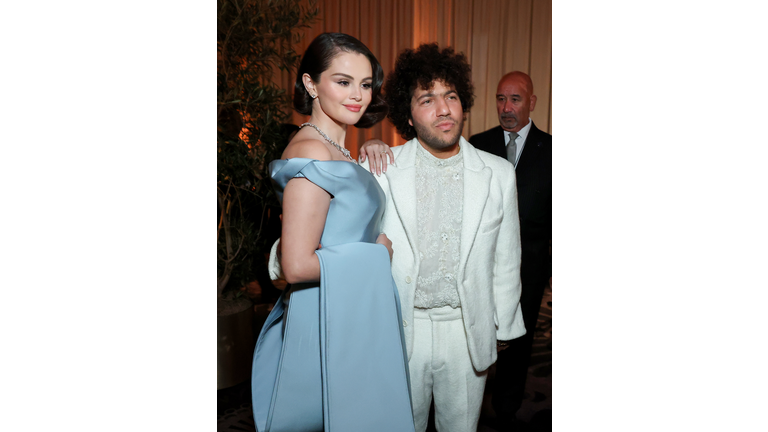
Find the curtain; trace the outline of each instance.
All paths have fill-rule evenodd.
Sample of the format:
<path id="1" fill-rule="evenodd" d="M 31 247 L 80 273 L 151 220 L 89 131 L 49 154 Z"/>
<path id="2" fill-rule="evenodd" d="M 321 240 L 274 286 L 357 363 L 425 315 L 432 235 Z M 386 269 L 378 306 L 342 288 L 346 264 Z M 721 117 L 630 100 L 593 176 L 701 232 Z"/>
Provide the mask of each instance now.
<path id="1" fill-rule="evenodd" d="M 470 61 L 476 98 L 464 127 L 463 134 L 465 138 L 498 125 L 495 97 L 498 81 L 505 73 L 518 70 L 530 74 L 538 100 L 531 117 L 539 128 L 551 133 L 551 78 L 552 74 L 551 1 L 512 0 L 318 0 L 319 14 L 314 26 L 304 31 L 304 37 L 295 49 L 300 55 L 315 37 L 324 32 L 340 32 L 349 34 L 359 39 L 375 54 L 387 75 L 392 70 L 398 54 L 406 48 L 414 48 L 423 43 L 437 42 L 441 47 L 452 46 L 458 52 L 463 52 Z M 379 138 L 391 145 L 400 145 L 405 142 L 387 119 L 369 129 L 348 128 L 345 144 L 355 158 L 359 146 L 368 139 Z M 296 75 L 282 71 L 279 84 L 292 95 Z M 309 118 L 293 111 L 292 123 L 299 125 Z"/>

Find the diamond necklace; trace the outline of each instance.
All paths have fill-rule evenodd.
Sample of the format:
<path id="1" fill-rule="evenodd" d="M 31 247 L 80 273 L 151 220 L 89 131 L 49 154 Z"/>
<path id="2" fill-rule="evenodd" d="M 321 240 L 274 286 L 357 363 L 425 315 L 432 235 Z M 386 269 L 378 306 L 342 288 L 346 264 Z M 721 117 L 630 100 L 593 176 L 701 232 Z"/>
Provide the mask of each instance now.
<path id="1" fill-rule="evenodd" d="M 307 122 L 301 125 L 300 128 L 307 126 L 309 126 L 313 128 L 325 139 L 343 154 L 347 158 L 354 163 L 358 162 L 351 158 L 350 153 L 347 149 L 342 147 L 325 134 L 319 127 L 311 123 Z"/>

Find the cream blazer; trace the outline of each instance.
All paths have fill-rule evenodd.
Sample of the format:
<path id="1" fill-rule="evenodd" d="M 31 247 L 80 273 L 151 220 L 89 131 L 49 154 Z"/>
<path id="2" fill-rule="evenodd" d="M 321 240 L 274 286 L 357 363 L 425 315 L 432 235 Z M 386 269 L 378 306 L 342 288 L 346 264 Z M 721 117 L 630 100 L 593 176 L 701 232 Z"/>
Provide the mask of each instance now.
<path id="1" fill-rule="evenodd" d="M 512 164 L 497 156 L 476 149 L 461 136 L 460 144 L 464 158 L 464 193 L 458 281 L 458 291 L 469 350 L 474 368 L 482 372 L 495 362 L 497 357 L 496 341 L 513 339 L 526 334 L 519 302 L 521 294 L 520 266 L 521 262 L 521 247 L 515 172 Z M 418 140 L 414 139 L 405 144 L 392 148 L 396 166 L 389 166 L 385 174 L 375 176 L 386 195 L 386 208 L 383 218 L 382 230 L 393 243 L 392 273 L 401 298 L 404 330 L 409 360 L 413 351 L 413 314 L 416 282 L 420 265 L 417 243 L 417 204 L 415 188 L 415 163 Z M 363 166 L 370 171 L 367 160 Z"/>

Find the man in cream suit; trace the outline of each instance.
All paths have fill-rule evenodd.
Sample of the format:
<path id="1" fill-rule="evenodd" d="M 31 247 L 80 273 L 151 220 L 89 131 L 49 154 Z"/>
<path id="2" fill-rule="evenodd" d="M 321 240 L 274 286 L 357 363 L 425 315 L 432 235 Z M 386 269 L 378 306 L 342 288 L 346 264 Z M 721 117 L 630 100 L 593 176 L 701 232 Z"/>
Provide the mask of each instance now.
<path id="1" fill-rule="evenodd" d="M 387 197 L 382 229 L 392 242 L 394 251 L 392 273 L 400 294 L 410 373 L 416 431 L 426 431 L 431 401 L 434 395 L 436 428 L 440 432 L 476 432 L 488 368 L 497 360 L 497 351 L 525 333 L 519 302 L 521 291 L 520 269 L 521 251 L 514 167 L 504 159 L 476 149 L 461 136 L 465 114 L 471 109 L 474 98 L 469 65 L 464 55 L 447 48 L 440 50 L 435 43 L 402 52 L 385 84 L 390 119 L 408 143 L 392 149 L 396 161 L 383 175 L 376 177 Z"/>

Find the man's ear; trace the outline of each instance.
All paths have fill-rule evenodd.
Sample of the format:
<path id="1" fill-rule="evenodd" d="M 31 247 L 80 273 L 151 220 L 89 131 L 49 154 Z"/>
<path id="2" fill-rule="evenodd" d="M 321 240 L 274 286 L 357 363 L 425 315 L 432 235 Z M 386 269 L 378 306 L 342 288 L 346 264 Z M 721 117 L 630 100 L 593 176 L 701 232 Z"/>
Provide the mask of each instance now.
<path id="1" fill-rule="evenodd" d="M 532 95 L 534 96 L 531 96 L 530 108 L 529 111 L 534 111 L 535 106 L 537 99 L 536 95 Z"/>
<path id="2" fill-rule="evenodd" d="M 409 119 L 409 121 L 408 119 L 409 125 L 413 127 L 413 124 L 412 119 Z"/>

